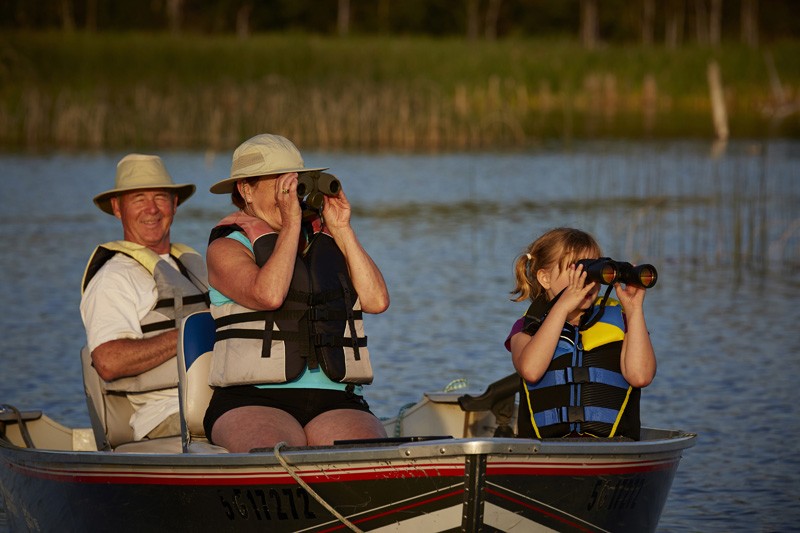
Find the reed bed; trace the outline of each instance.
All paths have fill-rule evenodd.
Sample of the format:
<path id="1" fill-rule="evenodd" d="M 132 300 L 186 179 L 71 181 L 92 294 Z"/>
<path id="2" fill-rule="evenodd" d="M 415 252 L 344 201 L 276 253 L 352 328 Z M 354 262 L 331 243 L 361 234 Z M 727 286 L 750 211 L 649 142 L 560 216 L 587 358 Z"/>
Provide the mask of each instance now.
<path id="1" fill-rule="evenodd" d="M 279 131 L 306 148 L 427 151 L 522 147 L 547 139 L 602 137 L 714 137 L 705 72 L 707 58 L 718 55 L 726 85 L 726 100 L 733 136 L 800 135 L 800 67 L 795 70 L 800 44 L 786 43 L 770 54 L 775 73 L 791 75 L 779 79 L 780 93 L 770 81 L 760 53 L 738 48 L 729 51 L 689 50 L 677 52 L 624 48 L 587 52 L 568 42 L 516 41 L 478 46 L 456 41 L 365 39 L 338 40 L 296 35 L 259 37 L 243 43 L 229 38 L 174 37 L 155 35 L 108 35 L 12 34 L 0 40 L 0 147 L 94 149 L 139 146 L 211 149 L 227 149 L 256 132 Z"/>

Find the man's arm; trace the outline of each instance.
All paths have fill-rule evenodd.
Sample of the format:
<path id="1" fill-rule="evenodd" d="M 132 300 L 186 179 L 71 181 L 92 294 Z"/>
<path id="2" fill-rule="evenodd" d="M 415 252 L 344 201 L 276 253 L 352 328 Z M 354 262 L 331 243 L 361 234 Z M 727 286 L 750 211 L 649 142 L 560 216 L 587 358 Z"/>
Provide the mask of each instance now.
<path id="1" fill-rule="evenodd" d="M 178 330 L 173 329 L 149 338 L 137 339 L 119 339 L 106 342 L 100 345 L 92 351 L 93 366 L 103 380 L 110 381 L 120 378 L 137 375 L 156 367 L 176 355 L 177 349 Z"/>
<path id="2" fill-rule="evenodd" d="M 81 300 L 81 314 L 87 333 L 87 343 L 92 352 L 93 366 L 103 380 L 110 381 L 123 377 L 134 376 L 156 367 L 175 355 L 177 350 L 177 330 L 173 329 L 148 338 L 143 338 L 140 321 L 154 306 L 157 298 L 155 282 L 148 272 L 132 259 L 118 256 L 108 262 L 88 285 Z"/>

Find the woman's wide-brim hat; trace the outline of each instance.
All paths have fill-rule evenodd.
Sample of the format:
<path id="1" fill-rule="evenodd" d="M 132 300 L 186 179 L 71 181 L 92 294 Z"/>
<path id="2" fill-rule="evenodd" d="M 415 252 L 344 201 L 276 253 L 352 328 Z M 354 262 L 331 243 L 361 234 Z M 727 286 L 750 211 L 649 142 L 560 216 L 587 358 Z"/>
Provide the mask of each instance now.
<path id="1" fill-rule="evenodd" d="M 177 195 L 179 205 L 193 194 L 197 188 L 192 184 L 175 184 L 160 157 L 154 155 L 130 154 L 119 160 L 116 171 L 115 188 L 101 193 L 94 197 L 93 201 L 103 212 L 114 215 L 111 203 L 111 198 L 127 192 L 146 189 L 170 189 Z"/>
<path id="2" fill-rule="evenodd" d="M 319 168 L 306 168 L 300 152 L 292 142 L 282 136 L 271 134 L 260 134 L 249 139 L 243 143 L 235 150 L 233 155 L 230 176 L 218 182 L 211 186 L 210 192 L 216 194 L 226 194 L 232 191 L 236 182 L 245 178 L 298 172 L 325 170 L 329 167 Z"/>

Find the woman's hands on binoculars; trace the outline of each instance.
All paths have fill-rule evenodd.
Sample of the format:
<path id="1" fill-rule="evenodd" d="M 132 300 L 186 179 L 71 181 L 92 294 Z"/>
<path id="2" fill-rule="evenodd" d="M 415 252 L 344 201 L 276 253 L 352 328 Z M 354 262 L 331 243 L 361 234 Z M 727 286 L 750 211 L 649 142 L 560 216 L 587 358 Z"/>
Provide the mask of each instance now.
<path id="1" fill-rule="evenodd" d="M 326 195 L 324 199 L 324 209 L 323 211 L 326 225 L 333 231 L 339 228 L 349 227 L 351 215 L 351 207 L 341 187 L 335 196 L 330 196 Z"/>
<path id="2" fill-rule="evenodd" d="M 274 193 L 276 204 L 279 210 L 283 224 L 291 220 L 300 221 L 302 212 L 296 193 L 298 180 L 298 174 L 294 172 L 280 175 L 276 180 Z"/>

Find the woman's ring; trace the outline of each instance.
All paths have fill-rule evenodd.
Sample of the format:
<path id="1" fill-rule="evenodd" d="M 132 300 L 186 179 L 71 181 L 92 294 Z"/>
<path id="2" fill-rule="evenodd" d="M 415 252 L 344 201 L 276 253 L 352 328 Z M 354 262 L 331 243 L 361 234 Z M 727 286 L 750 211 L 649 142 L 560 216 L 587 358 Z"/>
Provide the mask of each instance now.
<path id="1" fill-rule="evenodd" d="M 280 191 L 285 194 L 288 194 L 289 193 L 289 189 L 285 188 Z"/>

